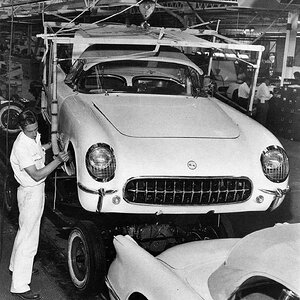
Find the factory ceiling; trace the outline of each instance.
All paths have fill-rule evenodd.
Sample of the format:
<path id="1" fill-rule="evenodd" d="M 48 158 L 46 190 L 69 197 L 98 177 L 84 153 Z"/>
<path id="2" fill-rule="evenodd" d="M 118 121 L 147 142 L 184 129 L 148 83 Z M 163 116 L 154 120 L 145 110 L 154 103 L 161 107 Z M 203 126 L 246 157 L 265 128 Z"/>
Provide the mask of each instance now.
<path id="1" fill-rule="evenodd" d="M 300 0 L 186 0 L 157 0 L 155 13 L 151 16 L 148 22 L 153 26 L 168 26 L 179 27 L 200 25 L 206 28 L 217 29 L 222 33 L 237 34 L 246 33 L 249 35 L 260 34 L 263 30 L 268 34 L 284 34 L 286 30 L 287 19 L 289 11 L 297 11 L 300 7 Z M 128 22 L 136 24 L 142 21 L 137 4 L 139 0 L 2 0 L 0 6 L 0 25 L 9 24 L 12 20 L 14 24 L 31 24 L 37 26 L 42 26 L 43 21 L 72 22 L 94 22 L 100 20 L 114 22 Z"/>

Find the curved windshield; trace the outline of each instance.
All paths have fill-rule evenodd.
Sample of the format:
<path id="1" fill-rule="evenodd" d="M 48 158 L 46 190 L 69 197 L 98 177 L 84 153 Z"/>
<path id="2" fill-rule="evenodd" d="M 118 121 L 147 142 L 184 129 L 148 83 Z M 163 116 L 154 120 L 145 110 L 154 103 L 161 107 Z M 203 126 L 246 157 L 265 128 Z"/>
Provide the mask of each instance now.
<path id="1" fill-rule="evenodd" d="M 82 93 L 89 93 L 89 94 L 121 92 L 131 93 L 152 94 L 177 95 L 189 95 L 198 96 L 202 88 L 202 78 L 198 71 L 192 67 L 177 63 L 148 60 L 120 60 L 96 64 L 86 71 L 81 72 L 77 82 L 77 90 Z"/>

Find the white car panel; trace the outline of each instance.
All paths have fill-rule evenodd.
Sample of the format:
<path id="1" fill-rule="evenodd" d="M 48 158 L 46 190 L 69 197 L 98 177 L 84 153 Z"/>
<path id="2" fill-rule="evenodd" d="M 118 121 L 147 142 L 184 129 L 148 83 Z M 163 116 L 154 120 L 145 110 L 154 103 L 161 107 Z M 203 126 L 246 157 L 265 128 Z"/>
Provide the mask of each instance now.
<path id="1" fill-rule="evenodd" d="M 278 224 L 273 227 L 260 230 L 250 234 L 243 238 L 211 240 L 197 241 L 175 246 L 154 257 L 145 251 L 128 236 L 115 236 L 114 243 L 117 255 L 110 268 L 107 277 L 107 284 L 111 290 L 111 299 L 116 299 L 112 295 L 118 295 L 119 299 L 125 299 L 135 292 L 139 292 L 149 300 L 168 299 L 198 299 L 190 294 L 190 289 L 194 290 L 200 299 L 211 300 L 226 300 L 244 284 L 249 279 L 258 276 L 273 280 L 295 294 L 295 299 L 299 299 L 300 291 L 299 271 L 300 267 L 299 253 L 300 249 L 300 223 L 294 224 Z M 184 293 L 177 297 L 176 290 L 180 290 Z M 261 286 L 257 285 L 257 292 Z M 166 296 L 165 291 L 170 297 Z"/>

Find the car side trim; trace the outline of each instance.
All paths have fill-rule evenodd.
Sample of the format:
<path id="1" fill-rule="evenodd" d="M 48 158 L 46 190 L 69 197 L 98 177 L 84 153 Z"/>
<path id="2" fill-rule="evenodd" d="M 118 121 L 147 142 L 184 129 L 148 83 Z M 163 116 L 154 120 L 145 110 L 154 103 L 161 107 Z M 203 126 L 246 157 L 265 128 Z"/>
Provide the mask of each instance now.
<path id="1" fill-rule="evenodd" d="M 77 184 L 79 189 L 83 190 L 82 191 L 87 193 L 99 195 L 99 197 L 97 207 L 97 211 L 100 212 L 101 210 L 102 205 L 103 197 L 108 194 L 113 194 L 117 192 L 117 190 L 106 190 L 106 192 L 103 188 L 97 189 L 99 190 L 94 190 L 90 189 L 79 182 Z"/>
<path id="2" fill-rule="evenodd" d="M 102 189 L 96 190 L 92 190 L 86 187 L 79 182 L 77 183 L 79 184 L 77 184 L 80 189 L 85 192 L 93 194 L 97 194 L 103 196 L 104 194 L 104 190 Z"/>
<path id="3" fill-rule="evenodd" d="M 105 281 L 106 285 L 109 291 L 111 296 L 115 299 L 117 300 L 121 300 L 121 299 L 117 294 L 115 290 L 113 288 L 108 278 L 106 276 Z"/>
<path id="4" fill-rule="evenodd" d="M 77 184 L 79 188 L 83 191 L 88 193 L 95 194 L 102 196 L 106 195 L 107 194 L 112 194 L 117 192 L 117 190 L 106 190 L 106 191 L 102 188 L 101 188 L 98 190 L 94 190 L 90 189 L 79 182 L 77 183 L 79 184 Z"/>

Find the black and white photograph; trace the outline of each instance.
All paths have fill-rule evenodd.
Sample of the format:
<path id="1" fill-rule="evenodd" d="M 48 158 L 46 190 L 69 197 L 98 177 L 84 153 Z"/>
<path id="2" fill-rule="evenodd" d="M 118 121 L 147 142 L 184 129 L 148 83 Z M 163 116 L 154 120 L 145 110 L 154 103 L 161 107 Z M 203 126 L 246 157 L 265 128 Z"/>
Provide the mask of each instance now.
<path id="1" fill-rule="evenodd" d="M 300 300 L 300 0 L 0 0 L 0 300 Z"/>

